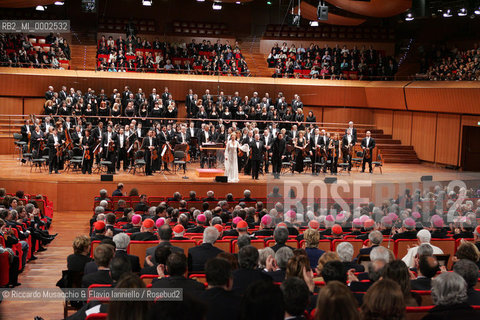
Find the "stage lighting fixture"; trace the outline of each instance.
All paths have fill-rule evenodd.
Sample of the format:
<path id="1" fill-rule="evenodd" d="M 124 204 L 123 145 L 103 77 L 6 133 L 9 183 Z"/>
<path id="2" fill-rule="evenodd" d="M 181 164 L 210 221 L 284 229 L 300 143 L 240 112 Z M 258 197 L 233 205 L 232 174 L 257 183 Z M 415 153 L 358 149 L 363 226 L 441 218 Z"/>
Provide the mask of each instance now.
<path id="1" fill-rule="evenodd" d="M 56 1 L 55 0 L 54 5 L 60 6 L 63 6 L 64 5 L 64 1 Z"/>
<path id="2" fill-rule="evenodd" d="M 323 1 L 319 1 L 319 3 L 317 7 L 317 19 L 320 20 L 324 21 L 328 20 L 328 7 Z"/>
<path id="3" fill-rule="evenodd" d="M 222 9 L 222 5 L 221 2 L 214 2 L 212 5 L 212 9 L 215 10 L 220 10 Z"/>
<path id="4" fill-rule="evenodd" d="M 467 10 L 465 8 L 461 8 L 458 12 L 458 16 L 462 16 L 462 17 L 467 15 Z"/>
<path id="5" fill-rule="evenodd" d="M 447 18 L 452 17 L 452 14 L 450 9 L 448 9 L 444 14 L 443 12 L 443 17 Z"/>
<path id="6" fill-rule="evenodd" d="M 238 5 L 242 3 L 239 1 L 234 2 Z"/>
<path id="7" fill-rule="evenodd" d="M 36 10 L 39 11 L 45 11 L 45 7 L 44 6 L 38 5 L 37 7 L 36 5 Z"/>
<path id="8" fill-rule="evenodd" d="M 197 2 L 205 2 L 205 0 L 197 0 Z"/>
<path id="9" fill-rule="evenodd" d="M 311 21 L 309 22 L 310 26 L 314 27 L 318 27 L 319 25 L 318 21 Z"/>
<path id="10" fill-rule="evenodd" d="M 413 14 L 409 12 L 409 13 L 406 14 L 405 20 L 408 21 L 413 21 L 414 19 Z"/>
<path id="11" fill-rule="evenodd" d="M 151 0 L 142 0 L 143 7 L 144 6 L 152 6 L 152 2 L 154 1 Z"/>

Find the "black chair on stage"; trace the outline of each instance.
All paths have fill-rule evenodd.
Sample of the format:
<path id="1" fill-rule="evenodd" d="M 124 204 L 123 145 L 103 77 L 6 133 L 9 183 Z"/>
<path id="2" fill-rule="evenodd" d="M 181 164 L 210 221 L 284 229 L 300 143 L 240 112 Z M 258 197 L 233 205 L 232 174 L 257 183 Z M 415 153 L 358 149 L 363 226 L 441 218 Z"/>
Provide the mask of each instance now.
<path id="1" fill-rule="evenodd" d="M 146 163 L 144 159 L 144 157 L 145 155 L 143 150 L 138 150 L 137 152 L 136 150 L 134 157 L 134 161 L 133 165 L 131 169 L 133 169 L 133 174 L 135 174 L 137 170 L 138 168 L 139 170 L 139 172 L 142 173 L 141 169 L 143 169 L 143 173 L 145 173 L 145 169 Z"/>

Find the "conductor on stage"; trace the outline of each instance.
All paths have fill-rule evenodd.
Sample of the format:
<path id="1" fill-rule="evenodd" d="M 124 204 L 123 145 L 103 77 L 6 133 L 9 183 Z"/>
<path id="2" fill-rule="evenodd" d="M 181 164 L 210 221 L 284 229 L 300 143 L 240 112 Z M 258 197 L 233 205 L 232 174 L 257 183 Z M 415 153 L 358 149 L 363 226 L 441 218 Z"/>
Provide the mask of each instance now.
<path id="1" fill-rule="evenodd" d="M 375 147 L 375 140 L 371 137 L 371 133 L 372 132 L 368 131 L 366 133 L 366 137 L 362 140 L 361 145 L 364 154 L 362 164 L 362 172 L 366 171 L 365 170 L 365 163 L 369 163 L 369 170 L 371 174 L 372 172 L 372 156 L 373 150 Z"/>
<path id="2" fill-rule="evenodd" d="M 145 158 L 146 166 L 145 171 L 146 175 L 153 175 L 152 172 L 152 164 L 153 160 L 152 158 L 153 152 L 156 152 L 157 142 L 155 137 L 153 137 L 153 130 L 149 130 L 147 138 L 144 138 L 142 143 L 142 147 L 141 147 L 145 152 Z"/>
<path id="3" fill-rule="evenodd" d="M 258 180 L 258 176 L 260 168 L 260 163 L 261 163 L 264 152 L 264 144 L 260 139 L 260 135 L 256 133 L 254 141 L 250 143 L 251 155 L 252 156 L 251 161 L 252 179 L 257 180 Z"/>
<path id="4" fill-rule="evenodd" d="M 53 170 L 54 170 L 56 174 L 58 174 L 59 164 L 59 159 L 61 155 L 57 155 L 57 147 L 60 147 L 65 141 L 61 140 L 60 136 L 59 136 L 56 128 L 54 129 L 53 130 L 53 134 L 49 135 L 47 143 L 47 147 L 49 148 L 49 173 L 51 174 Z"/>

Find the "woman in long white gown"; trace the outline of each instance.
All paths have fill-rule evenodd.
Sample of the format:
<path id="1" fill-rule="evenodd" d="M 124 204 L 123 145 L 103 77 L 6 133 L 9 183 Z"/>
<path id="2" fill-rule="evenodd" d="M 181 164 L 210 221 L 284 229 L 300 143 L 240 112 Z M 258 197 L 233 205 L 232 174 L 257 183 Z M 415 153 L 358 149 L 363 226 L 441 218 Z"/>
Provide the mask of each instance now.
<path id="1" fill-rule="evenodd" d="M 225 174 L 228 178 L 228 182 L 239 182 L 238 175 L 238 167 L 237 154 L 240 147 L 239 143 L 236 139 L 236 133 L 234 132 L 230 134 L 230 139 L 227 141 L 225 151 Z"/>

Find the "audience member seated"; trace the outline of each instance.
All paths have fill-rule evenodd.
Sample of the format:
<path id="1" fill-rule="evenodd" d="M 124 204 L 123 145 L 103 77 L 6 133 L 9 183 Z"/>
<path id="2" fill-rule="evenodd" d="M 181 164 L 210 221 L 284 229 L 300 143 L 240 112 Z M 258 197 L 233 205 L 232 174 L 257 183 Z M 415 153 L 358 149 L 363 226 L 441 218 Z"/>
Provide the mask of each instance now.
<path id="1" fill-rule="evenodd" d="M 309 303 L 310 298 L 310 294 L 309 289 L 305 282 L 300 279 L 295 277 L 290 277 L 292 278 L 287 279 L 282 283 L 281 287 L 283 295 L 283 299 L 285 308 L 285 319 L 305 319 L 304 316 L 305 311 Z"/>
<path id="2" fill-rule="evenodd" d="M 251 246 L 244 246 L 239 252 L 238 256 L 239 268 L 233 272 L 233 285 L 232 290 L 237 294 L 242 295 L 247 293 L 247 288 L 253 283 L 259 281 L 272 281 L 272 278 L 270 277 L 259 269 L 258 270 L 259 252 L 255 247 Z"/>
<path id="3" fill-rule="evenodd" d="M 400 286 L 392 280 L 386 279 L 378 281 L 369 288 L 363 298 L 363 303 L 361 307 L 362 319 L 365 320 L 392 319 L 404 319 L 406 307 L 403 294 Z"/>
<path id="4" fill-rule="evenodd" d="M 165 266 L 161 264 L 157 266 L 157 271 L 159 278 L 153 280 L 152 285 L 153 288 L 180 288 L 189 293 L 197 294 L 204 290 L 204 285 L 201 283 L 193 279 L 189 279 L 185 277 L 187 270 L 187 260 L 186 256 L 182 253 L 178 252 L 172 252 L 168 257 Z M 168 274 L 168 277 L 164 276 Z"/>
<path id="5" fill-rule="evenodd" d="M 399 260 L 395 260 L 387 264 L 384 268 L 383 279 L 389 279 L 394 281 L 400 285 L 405 301 L 406 306 L 421 306 L 421 296 L 412 294 L 411 289 L 410 274 L 408 268 L 403 261 Z"/>
<path id="6" fill-rule="evenodd" d="M 174 252 L 183 252 L 183 249 L 172 245 L 170 241 L 172 238 L 172 228 L 168 225 L 162 225 L 157 231 L 159 239 L 159 243 L 157 246 L 151 247 L 146 250 L 146 258 L 145 262 L 148 263 L 149 260 L 152 264 L 156 264 L 161 263 L 156 260 L 157 256 L 157 252 L 158 248 L 165 247 L 169 248 Z"/>
<path id="7" fill-rule="evenodd" d="M 274 237 L 275 243 L 276 244 L 271 247 L 275 252 L 279 250 L 279 249 L 283 247 L 287 247 L 293 250 L 294 249 L 286 245 L 286 241 L 288 240 L 288 236 L 289 234 L 285 224 L 283 224 L 277 226 L 274 231 Z"/>
<path id="8" fill-rule="evenodd" d="M 360 316 L 356 299 L 350 290 L 349 290 L 344 282 L 337 281 L 333 280 L 328 282 L 319 292 L 316 304 L 315 320 L 359 320 Z"/>
<path id="9" fill-rule="evenodd" d="M 131 240 L 144 241 L 155 241 L 158 239 L 155 234 L 154 231 L 155 222 L 151 219 L 145 219 L 142 224 L 142 226 L 140 232 L 134 233 L 130 236 Z"/>
<path id="10" fill-rule="evenodd" d="M 247 285 L 241 302 L 239 320 L 254 320 L 277 319 L 284 319 L 285 315 L 285 309 L 282 291 L 281 291 L 280 287 L 274 284 L 270 281 L 253 281 L 252 285 Z M 234 275 L 234 283 L 235 281 L 235 273 Z"/>
<path id="11" fill-rule="evenodd" d="M 376 50 L 371 45 L 368 49 L 364 46 L 359 50 L 355 45 L 352 49 L 348 49 L 345 45 L 341 49 L 337 44 L 333 49 L 326 45 L 323 49 L 312 43 L 309 48 L 297 51 L 294 45 L 289 49 L 285 42 L 281 48 L 276 42 L 272 48 L 267 59 L 268 66 L 275 69 L 274 77 L 299 77 L 301 76 L 314 79 L 348 79 L 350 73 L 355 74 L 355 78 L 362 80 L 392 80 L 397 71 L 398 67 L 397 63 L 393 57 L 385 57 L 384 54 Z"/>
<path id="12" fill-rule="evenodd" d="M 369 255 L 372 250 L 380 245 L 383 241 L 383 236 L 381 232 L 376 230 L 375 231 L 371 231 L 368 235 L 368 246 L 364 248 L 361 248 L 359 252 L 359 256 L 362 255 Z"/>
<path id="13" fill-rule="evenodd" d="M 422 255 L 418 259 L 418 274 L 417 278 L 411 281 L 411 290 L 424 290 L 428 291 L 431 290 L 431 280 L 440 270 L 437 259 L 433 256 Z"/>
<path id="14" fill-rule="evenodd" d="M 87 288 L 93 284 L 112 284 L 113 282 L 110 273 L 109 266 L 114 254 L 115 249 L 110 245 L 104 244 L 100 244 L 95 248 L 94 253 L 94 259 L 96 266 L 97 264 L 98 271 L 84 275 L 82 281 L 82 287 Z"/>
<path id="15" fill-rule="evenodd" d="M 337 245 L 336 251 L 346 271 L 347 270 L 354 269 L 356 273 L 357 272 L 362 272 L 364 271 L 364 267 L 354 262 L 353 263 L 353 259 L 354 249 L 352 244 L 348 242 L 342 242 Z"/>
<path id="16" fill-rule="evenodd" d="M 219 258 L 214 258 L 206 262 L 205 268 L 206 278 L 208 285 L 205 291 L 201 295 L 201 300 L 207 303 L 208 308 L 206 320 L 212 320 L 221 319 L 227 316 L 236 319 L 237 315 L 240 311 L 240 299 L 242 298 L 232 291 L 233 283 L 233 276 L 231 264 L 227 260 Z"/>
<path id="17" fill-rule="evenodd" d="M 127 234 L 123 233 L 119 233 L 112 238 L 115 243 L 116 252 L 115 250 L 115 256 L 125 256 L 130 262 L 132 272 L 136 273 L 140 273 L 140 268 L 139 257 L 127 253 L 127 249 L 130 242 L 130 238 Z"/>
<path id="18" fill-rule="evenodd" d="M 408 251 L 406 255 L 402 259 L 409 268 L 413 268 L 414 266 L 414 259 L 417 253 L 419 246 L 423 244 L 429 244 L 430 246 L 433 250 L 433 254 L 443 254 L 443 251 L 439 248 L 431 244 L 430 245 L 431 236 L 430 232 L 425 229 L 418 231 L 417 236 L 418 242 L 418 246 L 413 247 L 408 249 Z"/>
<path id="19" fill-rule="evenodd" d="M 280 283 L 284 281 L 286 275 L 286 271 L 289 260 L 294 256 L 293 251 L 287 247 L 283 247 L 276 252 L 274 256 L 269 256 L 266 258 L 265 265 L 266 274 L 270 276 L 274 282 Z"/>
<path id="20" fill-rule="evenodd" d="M 317 266 L 318 262 L 320 258 L 325 252 L 324 250 L 318 249 L 319 239 L 320 241 L 320 236 L 317 230 L 312 229 L 308 229 L 303 232 L 303 237 L 305 241 L 305 249 L 308 257 L 310 261 L 310 265 L 313 271 Z M 313 222 L 319 223 L 315 221 L 310 221 L 309 227 Z"/>
<path id="21" fill-rule="evenodd" d="M 463 259 L 456 262 L 453 267 L 453 271 L 458 274 L 464 279 L 467 284 L 467 303 L 470 305 L 476 305 L 476 306 L 480 305 L 480 291 L 475 290 L 475 287 L 478 281 L 479 273 L 479 269 L 477 265 L 473 262 L 467 259 Z"/>
<path id="22" fill-rule="evenodd" d="M 201 245 L 188 249 L 188 271 L 193 272 L 204 271 L 205 264 L 208 260 L 217 256 L 218 254 L 223 252 L 222 250 L 213 246 L 213 245 L 218 238 L 219 234 L 218 230 L 214 227 L 207 227 L 203 233 L 203 241 Z"/>
<path id="23" fill-rule="evenodd" d="M 478 319 L 480 312 L 473 309 L 467 302 L 467 284 L 463 278 L 458 274 L 454 272 L 447 272 L 441 274 L 432 280 L 432 296 L 435 307 L 423 318 L 424 320 L 443 319 L 450 319 L 455 318 L 469 320 Z"/>
<path id="24" fill-rule="evenodd" d="M 354 292 L 366 292 L 370 288 L 372 284 L 379 280 L 382 276 L 384 271 L 385 265 L 391 261 L 390 256 L 388 249 L 381 247 L 375 247 L 370 253 L 370 262 L 368 265 L 368 272 L 361 273 L 356 276 L 352 270 L 348 270 L 348 278 L 350 282 L 350 289 Z M 363 280 L 370 280 L 367 282 L 361 280 Z"/>
<path id="25" fill-rule="evenodd" d="M 85 265 L 92 260 L 90 257 L 90 247 L 91 245 L 90 240 L 86 235 L 82 235 L 76 237 L 73 242 L 73 247 L 74 253 L 67 257 L 67 269 L 74 272 L 83 273 L 85 268 Z"/>

